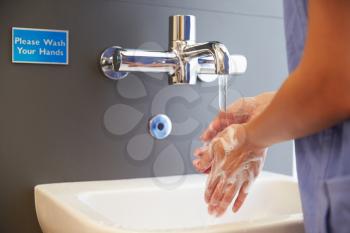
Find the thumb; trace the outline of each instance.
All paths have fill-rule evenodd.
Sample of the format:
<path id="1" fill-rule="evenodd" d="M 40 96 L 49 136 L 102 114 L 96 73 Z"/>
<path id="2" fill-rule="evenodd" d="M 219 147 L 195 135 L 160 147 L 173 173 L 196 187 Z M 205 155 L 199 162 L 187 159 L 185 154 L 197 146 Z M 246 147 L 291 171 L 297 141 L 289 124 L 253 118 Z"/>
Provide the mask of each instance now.
<path id="1" fill-rule="evenodd" d="M 208 142 L 212 140 L 215 136 L 228 126 L 232 124 L 238 124 L 243 123 L 250 117 L 247 115 L 238 114 L 234 112 L 220 112 L 218 116 L 214 118 L 214 119 L 204 131 L 200 137 L 200 139 L 204 142 Z"/>

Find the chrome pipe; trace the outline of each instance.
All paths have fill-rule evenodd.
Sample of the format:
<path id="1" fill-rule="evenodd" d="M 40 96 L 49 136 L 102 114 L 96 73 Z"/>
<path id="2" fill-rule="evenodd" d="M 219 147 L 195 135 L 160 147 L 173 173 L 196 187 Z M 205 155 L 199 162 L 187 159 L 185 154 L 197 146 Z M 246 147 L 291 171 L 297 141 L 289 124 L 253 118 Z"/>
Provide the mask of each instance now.
<path id="1" fill-rule="evenodd" d="M 170 43 L 176 41 L 183 41 L 188 43 L 186 44 L 194 44 L 196 40 L 196 26 L 195 17 L 191 15 L 175 15 L 169 17 L 169 39 Z"/>
<path id="2" fill-rule="evenodd" d="M 152 72 L 167 72 L 170 74 L 174 73 L 177 66 L 179 62 L 177 56 L 172 52 L 148 51 L 144 50 L 128 49 L 123 49 L 116 55 L 116 59 L 113 59 L 118 71 L 131 72 L 131 71 Z"/>

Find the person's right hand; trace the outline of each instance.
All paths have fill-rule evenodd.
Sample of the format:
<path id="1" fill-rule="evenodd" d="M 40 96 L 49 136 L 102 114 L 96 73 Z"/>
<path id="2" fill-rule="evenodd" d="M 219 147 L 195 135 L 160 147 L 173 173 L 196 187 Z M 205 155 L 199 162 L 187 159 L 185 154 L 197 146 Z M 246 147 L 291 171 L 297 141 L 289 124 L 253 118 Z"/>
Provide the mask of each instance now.
<path id="1" fill-rule="evenodd" d="M 240 124 L 245 123 L 249 121 L 260 114 L 269 104 L 274 96 L 275 92 L 267 92 L 254 97 L 241 98 L 233 103 L 228 107 L 226 112 L 220 112 L 218 116 L 210 123 L 208 127 L 201 136 L 201 140 L 204 142 L 204 146 L 197 148 L 194 152 L 195 157 L 197 158 L 193 161 L 193 165 L 197 171 L 204 173 L 208 173 L 210 170 L 212 162 L 212 155 L 208 153 L 208 149 L 207 144 L 219 133 L 227 127 L 232 124 Z"/>
<path id="2" fill-rule="evenodd" d="M 267 148 L 263 146 L 256 144 L 251 139 L 255 129 L 249 128 L 250 134 L 247 130 L 247 124 L 233 124 L 227 127 L 222 131 L 210 142 L 208 152 L 213 155 L 213 160 L 210 173 L 209 174 L 205 194 L 205 200 L 208 205 L 208 212 L 218 217 L 224 214 L 229 205 L 233 201 L 233 206 L 232 210 L 236 212 L 238 211 L 247 197 L 249 188 L 257 177 L 262 169 L 265 160 Z"/>

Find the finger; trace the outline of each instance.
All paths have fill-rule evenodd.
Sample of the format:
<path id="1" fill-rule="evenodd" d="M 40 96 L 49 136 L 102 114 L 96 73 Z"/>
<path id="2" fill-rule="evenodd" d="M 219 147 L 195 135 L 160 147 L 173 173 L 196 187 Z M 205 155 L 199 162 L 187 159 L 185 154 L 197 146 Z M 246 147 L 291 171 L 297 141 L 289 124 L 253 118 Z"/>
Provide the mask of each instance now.
<path id="1" fill-rule="evenodd" d="M 262 158 L 258 161 L 256 161 L 253 167 L 253 171 L 252 169 L 254 175 L 254 179 L 256 179 L 260 173 L 263 167 L 264 161 L 264 159 Z"/>
<path id="2" fill-rule="evenodd" d="M 220 203 L 220 201 L 222 198 L 224 194 L 223 193 L 223 186 L 225 186 L 220 183 L 222 182 L 219 182 L 219 183 L 216 187 L 211 197 L 210 201 L 208 205 L 208 210 L 209 214 L 213 214 L 216 215 L 216 209 Z"/>
<path id="3" fill-rule="evenodd" d="M 195 156 L 195 157 L 199 158 L 202 157 L 202 156 L 205 152 L 207 149 L 208 148 L 199 147 L 201 148 L 196 148 L 193 153 Z"/>
<path id="4" fill-rule="evenodd" d="M 215 207 L 210 205 L 209 207 L 208 205 L 208 212 L 210 215 L 214 214 L 215 208 Z"/>
<path id="5" fill-rule="evenodd" d="M 213 138 L 220 132 L 229 125 L 231 124 L 233 118 L 234 118 L 231 113 L 223 113 L 221 112 L 218 116 L 214 118 L 214 120 L 210 123 L 208 127 L 203 133 L 200 138 L 201 138 L 201 140 L 206 142 L 209 141 Z"/>
<path id="6" fill-rule="evenodd" d="M 226 184 L 226 183 L 225 179 L 221 179 L 216 186 L 216 187 L 210 199 L 209 206 L 215 206 L 215 207 L 219 205 L 224 195 L 224 188 Z"/>
<path id="7" fill-rule="evenodd" d="M 205 165 L 201 159 L 196 159 L 192 161 L 192 163 L 195 169 L 199 172 L 204 173 L 208 173 L 210 171 L 211 163 L 209 163 Z"/>
<path id="8" fill-rule="evenodd" d="M 252 173 L 252 175 L 251 175 L 254 179 L 258 176 L 260 172 L 260 169 L 259 162 L 258 161 L 254 162 L 251 166 L 251 170 L 250 173 Z"/>
<path id="9" fill-rule="evenodd" d="M 194 165 L 195 169 L 201 172 L 207 171 L 211 166 L 212 164 L 212 157 L 208 151 L 202 152 L 199 158 L 194 160 L 193 163 L 193 167 Z"/>
<path id="10" fill-rule="evenodd" d="M 211 140 L 219 133 L 224 129 L 230 125 L 233 124 L 239 124 L 244 123 L 248 121 L 250 117 L 250 115 L 244 114 L 246 115 L 241 115 L 234 113 L 230 112 L 232 113 L 220 113 L 218 117 L 217 117 L 209 124 L 208 128 L 204 131 L 200 137 L 201 140 L 205 142 L 209 142 Z"/>
<path id="11" fill-rule="evenodd" d="M 242 186 L 239 192 L 237 197 L 234 202 L 233 208 L 232 208 L 235 213 L 240 209 L 246 198 L 248 194 L 247 192 L 246 192 L 249 185 L 249 183 L 247 180 Z"/>
<path id="12" fill-rule="evenodd" d="M 212 160 L 212 156 L 209 152 L 209 147 L 207 146 L 205 147 L 203 147 L 195 149 L 194 153 L 195 157 L 201 159 Z"/>
<path id="13" fill-rule="evenodd" d="M 253 175 L 254 179 L 259 175 L 263 167 L 264 161 L 264 157 L 262 156 L 258 157 L 257 156 L 256 160 L 251 162 L 250 165 L 250 171 Z"/>
<path id="14" fill-rule="evenodd" d="M 206 147 L 206 150 L 204 150 L 200 149 L 196 151 L 198 159 L 197 159 L 193 161 L 193 165 L 196 169 L 197 170 L 204 173 L 208 173 L 211 169 L 210 169 L 213 163 L 214 163 L 213 159 L 216 153 L 216 155 L 224 154 L 223 153 L 223 149 L 220 143 L 220 140 L 213 139 L 213 140 L 209 146 L 210 147 Z M 215 156 L 218 158 L 221 156 Z"/>
<path id="15" fill-rule="evenodd" d="M 211 171 L 207 185 L 205 193 L 205 200 L 207 204 L 209 204 L 211 197 L 220 179 L 219 176 L 217 176 L 213 177 L 213 171 Z"/>
<path id="16" fill-rule="evenodd" d="M 199 168 L 200 159 L 196 159 L 192 161 L 193 166 L 197 171 L 201 172 L 201 170 Z"/>
<path id="17" fill-rule="evenodd" d="M 226 211 L 228 207 L 232 201 L 237 192 L 237 189 L 235 185 L 234 184 L 230 184 L 225 188 L 223 197 L 220 201 L 220 204 L 215 208 L 214 212 L 215 212 L 217 217 L 222 216 Z"/>
<path id="18" fill-rule="evenodd" d="M 220 120 L 214 120 L 214 121 L 210 123 L 208 127 L 203 133 L 200 137 L 200 139 L 204 142 L 208 142 L 212 140 L 219 132 L 221 132 L 224 127 L 221 124 Z"/>
<path id="19" fill-rule="evenodd" d="M 209 174 L 211 171 L 211 167 L 208 167 L 208 168 L 202 171 L 202 173 L 207 174 Z"/>

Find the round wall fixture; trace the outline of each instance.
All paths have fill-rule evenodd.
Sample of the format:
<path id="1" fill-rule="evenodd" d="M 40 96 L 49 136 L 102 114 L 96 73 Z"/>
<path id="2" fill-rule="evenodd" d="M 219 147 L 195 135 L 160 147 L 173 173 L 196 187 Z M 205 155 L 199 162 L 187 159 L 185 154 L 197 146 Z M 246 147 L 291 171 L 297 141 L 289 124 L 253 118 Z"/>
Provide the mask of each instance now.
<path id="1" fill-rule="evenodd" d="M 154 137 L 156 139 L 164 139 L 169 136 L 172 130 L 172 123 L 170 119 L 167 115 L 161 114 L 160 114 L 153 116 L 149 121 L 149 132 L 153 138 Z"/>

